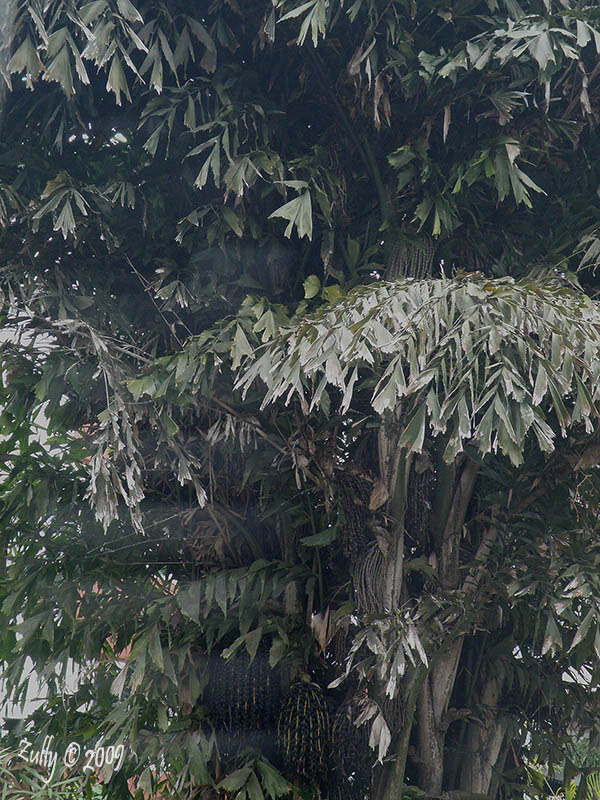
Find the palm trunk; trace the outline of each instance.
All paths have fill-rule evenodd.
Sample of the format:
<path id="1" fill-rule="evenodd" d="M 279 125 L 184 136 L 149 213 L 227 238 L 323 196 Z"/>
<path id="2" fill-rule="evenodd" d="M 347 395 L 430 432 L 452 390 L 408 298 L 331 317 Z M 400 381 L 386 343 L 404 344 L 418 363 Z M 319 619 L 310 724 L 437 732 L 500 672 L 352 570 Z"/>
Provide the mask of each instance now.
<path id="1" fill-rule="evenodd" d="M 462 637 L 453 636 L 427 670 L 421 667 L 415 669 L 409 688 L 405 681 L 405 716 L 403 728 L 397 735 L 395 761 L 382 772 L 375 796 L 380 800 L 397 800 L 401 795 L 412 727 L 416 725 L 420 787 L 431 795 L 440 795 L 443 787 L 445 732 L 444 720 L 455 681 L 462 648 Z M 451 466 L 439 464 L 432 530 L 439 580 L 445 589 L 459 589 L 460 540 L 475 482 L 477 469 L 475 463 L 464 457 Z M 410 459 L 397 448 L 401 430 L 399 412 L 387 413 L 379 435 L 380 476 L 388 489 L 390 501 L 387 511 L 392 518 L 391 542 L 384 566 L 383 594 L 384 608 L 390 611 L 398 607 L 401 600 L 404 563 L 404 514 Z M 403 276 L 423 279 L 431 274 L 435 249 L 433 240 L 425 239 L 420 247 L 408 247 L 405 242 L 392 245 L 386 273 L 388 280 Z"/>
<path id="2" fill-rule="evenodd" d="M 419 787 L 429 795 L 440 795 L 442 790 L 443 770 L 443 749 L 444 745 L 434 704 L 431 675 L 427 675 L 419 696 L 417 711 L 418 740 L 419 748 L 418 758 L 419 772 Z"/>
<path id="3" fill-rule="evenodd" d="M 468 757 L 463 760 L 460 783 L 461 791 L 478 794 L 487 794 L 490 789 L 494 772 L 503 744 L 506 731 L 506 726 L 503 720 L 498 719 L 498 705 L 504 681 L 504 675 L 501 671 L 495 675 L 488 677 L 482 688 L 480 696 L 480 718 L 469 725 L 466 745 Z"/>
<path id="4" fill-rule="evenodd" d="M 433 660 L 428 670 L 418 669 L 415 675 L 411 703 L 406 703 L 404 730 L 399 734 L 396 746 L 396 759 L 392 767 L 383 773 L 380 786 L 376 795 L 379 800 L 397 800 L 403 782 L 411 728 L 416 724 L 418 746 L 419 786 L 430 795 L 440 795 L 443 787 L 445 732 L 444 718 L 454 686 L 462 648 L 462 637 L 454 633 L 454 637 Z M 443 512 L 444 518 L 437 517 L 436 522 L 440 534 L 438 538 L 439 572 L 440 581 L 446 588 L 455 589 L 459 587 L 459 543 L 477 473 L 476 463 L 466 459 L 453 469 L 441 468 L 441 474 L 449 479 L 443 481 L 436 503 L 437 512 Z M 390 574 L 402 574 L 401 553 L 390 547 Z M 405 487 L 406 463 L 396 474 L 398 488 Z M 388 589 L 398 592 L 398 585 L 390 581 Z M 401 493 L 394 495 L 399 503 Z M 396 569 L 392 571 L 392 562 Z"/>
<path id="5" fill-rule="evenodd" d="M 395 756 L 394 760 L 387 764 L 380 774 L 373 793 L 374 800 L 399 800 L 402 796 L 406 764 L 408 753 L 411 733 L 416 712 L 417 700 L 421 687 L 426 676 L 426 671 L 420 667 L 415 673 L 410 687 L 406 688 L 404 716 L 405 720 L 404 724 L 396 739 Z"/>
<path id="6" fill-rule="evenodd" d="M 430 795 L 441 795 L 443 775 L 443 763 L 446 729 L 444 721 L 456 677 L 462 646 L 462 638 L 454 641 L 445 652 L 434 663 L 426 678 L 419 698 L 417 719 L 419 743 L 418 761 L 419 765 L 419 785 Z"/>

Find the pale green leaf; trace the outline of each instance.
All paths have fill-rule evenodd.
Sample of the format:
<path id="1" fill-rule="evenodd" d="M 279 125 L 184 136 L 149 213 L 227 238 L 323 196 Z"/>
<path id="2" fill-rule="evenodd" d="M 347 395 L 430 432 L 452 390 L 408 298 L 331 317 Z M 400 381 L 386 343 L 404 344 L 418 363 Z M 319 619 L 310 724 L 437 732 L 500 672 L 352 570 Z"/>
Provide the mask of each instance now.
<path id="1" fill-rule="evenodd" d="M 124 94 L 127 100 L 131 101 L 131 98 L 126 78 L 118 55 L 115 53 L 112 59 L 111 65 L 106 86 L 107 90 L 114 92 L 117 105 L 121 105 L 121 94 Z"/>
<path id="2" fill-rule="evenodd" d="M 306 299 L 310 299 L 316 296 L 319 292 L 321 287 L 321 283 L 318 277 L 314 274 L 307 277 L 303 283 L 304 291 L 304 295 Z"/>
<path id="3" fill-rule="evenodd" d="M 285 237 L 290 238 L 294 226 L 295 226 L 299 237 L 307 236 L 308 240 L 312 238 L 312 211 L 310 190 L 306 190 L 301 195 L 285 204 L 272 213 L 268 218 L 281 217 L 290 221 L 285 230 Z"/>
<path id="4" fill-rule="evenodd" d="M 117 6 L 121 15 L 131 22 L 138 22 L 143 23 L 143 19 L 140 13 L 134 5 L 128 0 L 117 0 Z"/>
<path id="5" fill-rule="evenodd" d="M 407 447 L 410 452 L 415 452 L 420 453 L 422 450 L 425 434 L 427 415 L 426 413 L 427 409 L 425 402 L 421 402 L 414 413 L 403 431 L 399 441 L 399 446 Z"/>
<path id="6" fill-rule="evenodd" d="M 595 610 L 593 609 L 588 612 L 579 626 L 576 632 L 569 648 L 569 652 L 573 650 L 586 636 L 590 628 L 592 622 L 596 617 Z"/>

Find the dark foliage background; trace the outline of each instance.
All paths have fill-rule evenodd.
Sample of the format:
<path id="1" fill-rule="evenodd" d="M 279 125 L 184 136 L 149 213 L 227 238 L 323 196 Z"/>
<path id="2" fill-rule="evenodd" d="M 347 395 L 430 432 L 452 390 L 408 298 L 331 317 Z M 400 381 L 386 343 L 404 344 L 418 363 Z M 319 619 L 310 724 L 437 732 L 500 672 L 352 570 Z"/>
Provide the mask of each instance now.
<path id="1" fill-rule="evenodd" d="M 219 0 L 197 3 L 114 0 L 15 0 L 5 5 L 0 60 L 4 96 L 0 150 L 0 272 L 3 326 L 0 432 L 2 560 L 0 650 L 9 692 L 17 700 L 27 693 L 26 657 L 48 685 L 48 700 L 29 720 L 14 724 L 10 736 L 128 747 L 123 770 L 100 766 L 86 788 L 88 796 L 265 797 L 387 798 L 404 796 L 511 797 L 555 792 L 539 764 L 562 766 L 564 786 L 580 772 L 583 798 L 595 763 L 600 642 L 597 521 L 598 317 L 595 270 L 600 252 L 598 95 L 600 8 L 568 0 L 422 2 L 418 0 Z M 82 670 L 76 693 L 63 691 L 67 663 Z"/>

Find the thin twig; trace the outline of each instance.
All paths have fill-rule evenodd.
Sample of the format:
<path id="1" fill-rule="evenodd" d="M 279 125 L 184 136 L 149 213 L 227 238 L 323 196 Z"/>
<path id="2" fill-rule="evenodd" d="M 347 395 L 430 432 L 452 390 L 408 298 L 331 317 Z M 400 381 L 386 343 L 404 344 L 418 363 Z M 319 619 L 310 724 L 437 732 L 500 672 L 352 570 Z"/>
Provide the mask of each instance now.
<path id="1" fill-rule="evenodd" d="M 140 281 L 144 290 L 150 298 L 152 303 L 163 320 L 165 324 L 181 348 L 183 348 L 183 343 L 179 338 L 174 328 L 169 322 L 150 290 L 149 284 L 133 264 L 128 256 L 124 255 L 125 259 L 136 276 Z M 177 321 L 184 324 L 178 317 Z M 185 326 L 189 333 L 193 333 Z"/>

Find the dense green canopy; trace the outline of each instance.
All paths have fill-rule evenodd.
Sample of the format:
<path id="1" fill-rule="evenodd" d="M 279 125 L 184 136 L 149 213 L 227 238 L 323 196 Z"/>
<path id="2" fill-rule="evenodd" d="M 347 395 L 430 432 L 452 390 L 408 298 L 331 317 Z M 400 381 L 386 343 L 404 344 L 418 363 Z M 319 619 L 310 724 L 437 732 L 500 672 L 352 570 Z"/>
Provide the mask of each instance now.
<path id="1" fill-rule="evenodd" d="M 173 0 L 9 0 L 1 15 L 0 72 L 4 94 L 0 148 L 0 278 L 2 323 L 0 538 L 2 542 L 0 656 L 12 696 L 26 696 L 28 656 L 48 686 L 48 699 L 29 721 L 11 724 L 12 744 L 53 736 L 60 755 L 72 740 L 86 748 L 126 746 L 124 765 L 77 762 L 69 774 L 88 779 L 87 796 L 271 799 L 282 797 L 396 800 L 404 796 L 509 798 L 551 795 L 580 773 L 579 798 L 592 790 L 597 755 L 600 610 L 598 506 L 600 325 L 595 269 L 600 258 L 600 82 L 600 6 L 572 0 L 220 0 L 191 4 Z M 76 663 L 81 673 L 76 692 L 64 691 L 66 669 Z M 8 798 L 35 778 L 17 769 Z"/>

